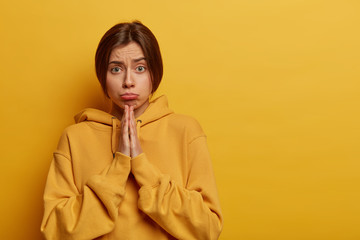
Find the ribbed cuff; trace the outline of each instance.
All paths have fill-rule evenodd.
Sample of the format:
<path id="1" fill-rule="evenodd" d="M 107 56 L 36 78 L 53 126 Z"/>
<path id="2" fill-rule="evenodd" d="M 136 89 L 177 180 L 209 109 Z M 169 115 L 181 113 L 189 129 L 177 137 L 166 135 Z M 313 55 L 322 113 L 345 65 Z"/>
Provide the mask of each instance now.
<path id="1" fill-rule="evenodd" d="M 145 154 L 146 153 L 142 153 L 137 156 L 131 160 L 131 171 L 135 177 L 136 180 L 140 187 L 145 186 L 154 186 L 158 184 L 159 184 L 161 176 L 161 172 L 152 164 L 149 162 Z"/>
<path id="2" fill-rule="evenodd" d="M 130 160 L 132 158 L 120 152 L 116 152 L 115 154 L 115 158 L 127 160 Z"/>

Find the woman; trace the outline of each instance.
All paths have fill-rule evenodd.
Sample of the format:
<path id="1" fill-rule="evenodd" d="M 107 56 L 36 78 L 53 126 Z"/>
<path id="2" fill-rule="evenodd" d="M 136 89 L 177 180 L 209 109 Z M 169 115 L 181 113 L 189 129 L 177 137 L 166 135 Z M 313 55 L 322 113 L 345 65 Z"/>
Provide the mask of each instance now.
<path id="1" fill-rule="evenodd" d="M 110 98 L 112 105 L 110 114 L 94 109 L 86 109 L 75 116 L 76 123 L 65 130 L 60 140 L 50 168 L 44 195 L 45 209 L 41 230 L 47 239 L 140 239 L 217 239 L 222 229 L 222 217 L 205 136 L 198 123 L 192 118 L 174 113 L 168 108 L 166 96 L 162 96 L 150 102 L 149 98 L 159 85 L 162 77 L 162 59 L 157 41 L 149 29 L 139 22 L 117 24 L 106 32 L 99 44 L 96 54 L 96 73 L 105 94 Z"/>

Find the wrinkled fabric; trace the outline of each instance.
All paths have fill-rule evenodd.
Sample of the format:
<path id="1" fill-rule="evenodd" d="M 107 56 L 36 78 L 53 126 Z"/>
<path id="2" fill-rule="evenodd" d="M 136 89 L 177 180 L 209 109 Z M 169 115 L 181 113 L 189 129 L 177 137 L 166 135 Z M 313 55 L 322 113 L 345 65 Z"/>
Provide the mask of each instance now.
<path id="1" fill-rule="evenodd" d="M 222 229 L 222 216 L 210 157 L 206 141 L 206 137 L 197 121 L 190 117 L 176 114 L 168 108 L 166 96 L 161 96 L 150 103 L 144 113 L 136 119 L 137 129 L 143 152 L 133 159 L 117 151 L 121 121 L 110 114 L 96 109 L 86 109 L 75 116 L 75 124 L 65 129 L 60 139 L 57 149 L 54 153 L 48 176 L 44 194 L 44 203 L 45 209 L 41 229 L 46 239 L 77 239 L 143 239 L 217 239 Z"/>

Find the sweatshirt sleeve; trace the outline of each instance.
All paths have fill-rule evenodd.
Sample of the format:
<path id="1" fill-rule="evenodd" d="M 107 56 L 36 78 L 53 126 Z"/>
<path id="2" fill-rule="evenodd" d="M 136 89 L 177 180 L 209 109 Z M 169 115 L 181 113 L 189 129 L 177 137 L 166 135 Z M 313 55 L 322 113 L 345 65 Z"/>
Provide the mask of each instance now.
<path id="1" fill-rule="evenodd" d="M 148 160 L 144 153 L 132 159 L 131 168 L 136 180 L 140 186 L 138 205 L 139 209 L 149 216 L 171 235 L 178 239 L 194 239 L 198 240 L 205 239 L 218 239 L 222 228 L 222 216 L 212 167 L 205 136 L 201 136 L 190 142 L 188 148 L 189 166 L 188 179 L 186 187 L 182 187 L 178 185 L 167 175 L 162 173 L 152 164 Z"/>
<path id="2" fill-rule="evenodd" d="M 74 182 L 72 163 L 70 157 L 63 153 L 56 152 L 50 167 L 44 194 L 44 203 L 45 209 L 41 229 L 46 239 L 57 240 L 78 239 L 93 239 L 110 232 L 114 227 L 114 223 L 118 214 L 118 207 L 124 196 L 125 192 L 125 186 L 130 170 L 130 158 L 120 153 L 117 153 L 109 166 L 104 169 L 101 174 L 90 177 L 81 193 L 77 188 Z"/>

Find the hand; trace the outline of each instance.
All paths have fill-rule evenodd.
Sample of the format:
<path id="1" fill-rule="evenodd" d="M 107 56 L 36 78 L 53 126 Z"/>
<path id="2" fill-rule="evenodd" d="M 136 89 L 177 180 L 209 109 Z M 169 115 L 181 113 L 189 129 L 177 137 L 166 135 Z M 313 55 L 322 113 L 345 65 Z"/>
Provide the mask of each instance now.
<path id="1" fill-rule="evenodd" d="M 119 145 L 118 150 L 125 155 L 130 156 L 130 148 L 129 129 L 129 106 L 125 104 L 125 108 L 122 116 L 121 123 L 121 129 L 120 134 Z"/>
<path id="2" fill-rule="evenodd" d="M 130 139 L 130 156 L 133 158 L 137 156 L 143 152 L 141 146 L 140 141 L 137 135 L 137 129 L 135 117 L 134 112 L 134 106 L 130 106 L 129 113 L 130 117 L 129 124 L 130 135 L 129 133 Z"/>
<path id="3" fill-rule="evenodd" d="M 119 151 L 124 154 L 133 158 L 142 153 L 143 152 L 141 146 L 140 142 L 137 136 L 137 132 L 135 119 L 134 112 L 134 107 L 132 106 L 125 105 L 125 107 L 123 115 L 121 122 L 121 128 L 119 146 Z"/>

